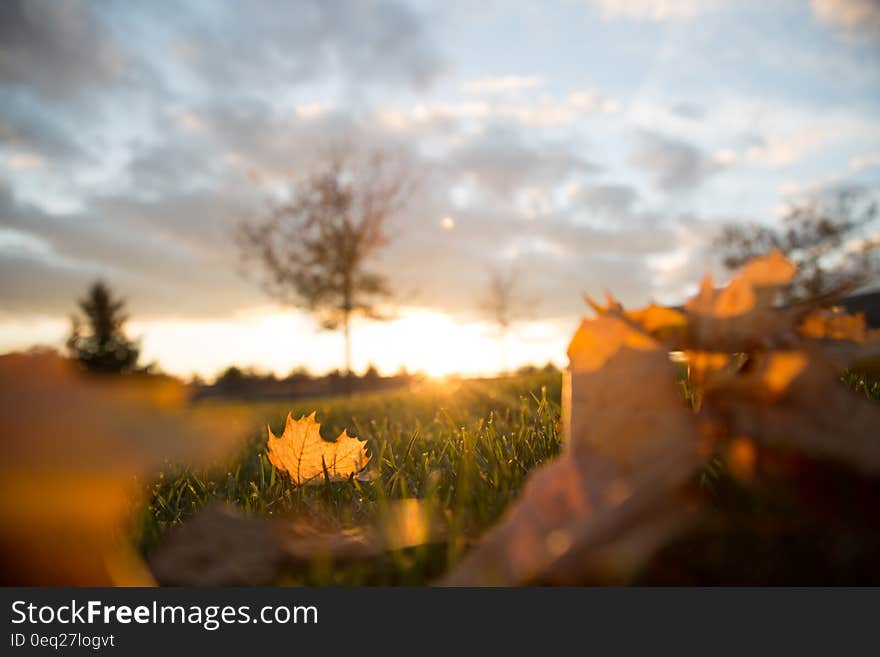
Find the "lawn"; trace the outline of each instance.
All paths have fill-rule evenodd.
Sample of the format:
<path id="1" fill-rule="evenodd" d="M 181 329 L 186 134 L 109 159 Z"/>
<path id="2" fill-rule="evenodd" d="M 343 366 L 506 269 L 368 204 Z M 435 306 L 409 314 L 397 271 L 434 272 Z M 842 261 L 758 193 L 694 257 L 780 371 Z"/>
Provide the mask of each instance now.
<path id="1" fill-rule="evenodd" d="M 554 371 L 498 379 L 427 382 L 394 392 L 271 403 L 204 402 L 221 411 L 247 417 L 253 436 L 224 469 L 206 472 L 169 468 L 150 486 L 149 499 L 135 525 L 139 546 L 147 556 L 164 541 L 166 532 L 185 522 L 212 501 L 230 502 L 248 516 L 304 519 L 333 531 L 382 525 L 393 500 L 419 498 L 437 530 L 433 539 L 417 547 L 383 552 L 380 556 L 343 565 L 318 559 L 306 567 L 284 570 L 275 583 L 295 585 L 424 585 L 438 580 L 497 519 L 519 494 L 529 471 L 559 452 L 561 375 Z M 769 466 L 762 477 L 746 486 L 729 475 L 723 456 L 709 459 L 695 481 L 695 501 L 713 514 L 663 550 L 633 582 L 696 584 L 782 584 L 799 583 L 844 584 L 879 581 L 875 557 L 880 535 L 869 527 L 878 493 L 876 485 L 829 464 L 820 464 L 772 452 L 765 454 Z M 266 456 L 267 422 L 280 435 L 288 411 L 296 418 L 316 411 L 324 439 L 331 439 L 347 428 L 349 434 L 368 441 L 370 479 L 297 487 L 279 475 Z M 842 383 L 871 399 L 880 399 L 880 385 L 848 374 Z M 689 385 L 682 385 L 682 404 L 689 402 Z"/>
<path id="2" fill-rule="evenodd" d="M 557 372 L 541 372 L 492 380 L 430 381 L 402 390 L 375 394 L 302 400 L 289 403 L 257 403 L 209 402 L 221 409 L 246 415 L 253 424 L 253 437 L 223 471 L 201 472 L 169 468 L 150 489 L 149 500 L 136 526 L 141 548 L 148 555 L 171 527 L 187 520 L 211 501 L 218 500 L 234 504 L 246 513 L 265 516 L 291 515 L 342 528 L 379 522 L 389 499 L 418 498 L 424 502 L 435 525 L 442 528 L 443 539 L 420 547 L 394 552 L 380 559 L 343 568 L 320 562 L 305 571 L 287 573 L 279 583 L 320 585 L 393 584 L 426 584 L 458 560 L 466 548 L 494 523 L 520 491 L 529 470 L 558 453 L 560 445 L 559 431 L 561 375 Z M 356 481 L 297 487 L 279 476 L 266 457 L 267 422 L 278 435 L 289 410 L 295 418 L 316 411 L 324 439 L 331 439 L 347 428 L 349 434 L 367 440 L 372 459 L 368 469 L 378 475 L 368 482 Z"/>

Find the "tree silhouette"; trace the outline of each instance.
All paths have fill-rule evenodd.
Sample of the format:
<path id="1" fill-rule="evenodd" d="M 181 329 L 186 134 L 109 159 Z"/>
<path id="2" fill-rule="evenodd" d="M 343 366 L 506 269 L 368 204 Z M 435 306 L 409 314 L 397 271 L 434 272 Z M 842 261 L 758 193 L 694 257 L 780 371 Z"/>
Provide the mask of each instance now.
<path id="1" fill-rule="evenodd" d="M 876 272 L 875 256 L 880 245 L 880 234 L 871 231 L 878 212 L 877 203 L 869 194 L 855 189 L 839 193 L 831 203 L 812 200 L 790 206 L 783 217 L 781 225 L 773 227 L 753 223 L 726 225 L 714 244 L 720 249 L 724 265 L 730 269 L 737 269 L 753 257 L 765 255 L 774 249 L 779 249 L 798 266 L 798 273 L 787 294 L 787 301 L 807 299 L 851 290 L 867 283 Z"/>
<path id="2" fill-rule="evenodd" d="M 368 260 L 387 243 L 386 226 L 400 209 L 409 189 L 409 178 L 395 162 L 379 151 L 362 160 L 333 154 L 309 175 L 293 183 L 290 190 L 290 201 L 272 210 L 266 218 L 240 224 L 238 238 L 244 260 L 256 264 L 264 288 L 269 295 L 282 303 L 305 309 L 317 316 L 322 328 L 329 330 L 342 329 L 345 343 L 345 373 L 351 375 L 351 321 L 356 315 L 385 320 L 377 311 L 377 302 L 391 295 L 386 277 L 367 269 Z"/>
<path id="3" fill-rule="evenodd" d="M 97 281 L 90 288 L 86 297 L 78 302 L 79 307 L 85 316 L 84 320 L 77 315 L 73 315 L 71 332 L 67 341 L 67 347 L 71 356 L 75 358 L 89 371 L 100 373 L 123 373 L 133 371 L 136 367 L 139 355 L 139 348 L 136 342 L 129 340 L 124 332 L 124 325 L 128 318 L 124 311 L 125 302 L 121 299 L 114 299 L 112 292 L 104 282 Z"/>
<path id="4" fill-rule="evenodd" d="M 498 337 L 501 349 L 501 360 L 502 372 L 507 372 L 509 368 L 507 343 L 510 327 L 519 317 L 523 310 L 526 303 L 521 297 L 517 274 L 513 269 L 505 270 L 493 267 L 490 271 L 481 305 L 487 316 L 494 324 L 498 331 Z"/>

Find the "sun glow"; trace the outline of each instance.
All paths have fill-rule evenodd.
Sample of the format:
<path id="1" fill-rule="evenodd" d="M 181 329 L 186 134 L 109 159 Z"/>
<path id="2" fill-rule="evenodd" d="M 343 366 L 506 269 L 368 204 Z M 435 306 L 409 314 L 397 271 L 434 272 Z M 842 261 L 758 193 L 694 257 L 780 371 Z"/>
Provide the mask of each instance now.
<path id="1" fill-rule="evenodd" d="M 157 360 L 163 369 L 181 375 L 198 374 L 209 379 L 227 365 L 252 366 L 282 376 L 301 365 L 317 374 L 342 368 L 343 341 L 339 332 L 320 332 L 309 317 L 297 312 L 282 312 L 268 308 L 224 320 L 161 320 L 131 324 L 131 335 L 143 335 L 144 361 Z M 503 350 L 495 328 L 486 322 L 461 319 L 422 308 L 404 307 L 399 310 L 395 318 L 386 322 L 355 321 L 352 332 L 353 370 L 361 373 L 373 364 L 384 375 L 394 374 L 403 368 L 412 373 L 421 372 L 437 378 L 452 374 L 475 375 L 494 374 L 503 368 Z M 550 360 L 561 362 L 570 326 L 546 322 L 523 324 L 507 338 L 508 367 L 514 368 L 527 363 L 543 364 Z"/>
<path id="2" fill-rule="evenodd" d="M 229 365 L 252 367 L 281 376 L 303 366 L 316 375 L 342 368 L 343 340 L 339 332 L 319 331 L 313 319 L 302 313 L 266 307 L 226 318 L 214 319 L 190 318 L 131 321 L 127 326 L 128 335 L 141 341 L 141 363 L 157 362 L 162 371 L 186 377 L 196 374 L 209 380 Z M 570 327 L 567 323 L 529 322 L 514 326 L 503 346 L 494 326 L 484 321 L 460 318 L 423 308 L 402 307 L 393 320 L 385 322 L 355 321 L 352 330 L 353 369 L 360 374 L 373 364 L 382 374 L 391 375 L 404 368 L 411 373 L 420 372 L 436 378 L 458 373 L 467 376 L 491 375 L 503 370 L 506 351 L 508 368 L 513 369 L 526 364 L 562 363 Z M 69 324 L 64 318 L 40 318 L 31 322 L 0 320 L 0 351 L 19 350 L 36 343 L 62 348 Z"/>
<path id="3" fill-rule="evenodd" d="M 443 376 L 455 373 L 478 374 L 488 373 L 498 368 L 499 348 L 491 327 L 481 322 L 461 322 L 441 313 L 423 310 L 411 310 L 389 325 L 364 325 L 359 332 L 365 344 L 371 346 L 370 351 L 383 362 L 397 362 L 411 371 L 421 371 L 435 377 Z"/>

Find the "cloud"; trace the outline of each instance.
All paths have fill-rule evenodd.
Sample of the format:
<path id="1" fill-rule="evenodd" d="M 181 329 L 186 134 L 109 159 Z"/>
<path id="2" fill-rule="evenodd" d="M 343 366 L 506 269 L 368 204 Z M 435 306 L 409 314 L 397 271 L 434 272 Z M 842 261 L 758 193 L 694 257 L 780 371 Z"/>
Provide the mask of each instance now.
<path id="1" fill-rule="evenodd" d="M 629 214 L 639 197 L 637 190 L 629 185 L 619 184 L 593 184 L 580 187 L 575 193 L 573 201 L 576 205 L 581 204 L 595 211 L 616 217 Z"/>
<path id="2" fill-rule="evenodd" d="M 506 75 L 504 76 L 492 76 L 484 77 L 465 83 L 462 88 L 465 93 L 480 95 L 487 95 L 507 93 L 521 91 L 535 88 L 545 83 L 541 77 L 536 76 Z"/>
<path id="3" fill-rule="evenodd" d="M 702 107 L 694 103 L 684 101 L 672 105 L 670 109 L 674 115 L 693 121 L 700 121 L 706 118 L 706 110 Z"/>
<path id="4" fill-rule="evenodd" d="M 771 168 L 780 168 L 788 165 L 799 159 L 801 150 L 796 143 L 772 137 L 768 138 L 760 137 L 747 149 L 747 155 L 750 160 L 758 164 Z"/>
<path id="5" fill-rule="evenodd" d="M 647 131 L 642 131 L 638 137 L 638 145 L 632 159 L 633 163 L 650 174 L 658 187 L 668 192 L 692 190 L 701 185 L 707 178 L 723 169 L 730 164 L 730 159 L 723 152 L 714 157 L 706 154 L 691 143 L 681 140 L 666 137 Z"/>
<path id="6" fill-rule="evenodd" d="M 483 189 L 503 199 L 510 200 L 517 191 L 528 186 L 561 186 L 569 179 L 593 173 L 599 169 L 596 164 L 588 160 L 566 144 L 550 142 L 532 145 L 525 140 L 520 133 L 507 126 L 495 125 L 451 152 L 444 167 L 452 178 L 472 177 Z"/>
<path id="7" fill-rule="evenodd" d="M 448 68 L 438 45 L 451 50 L 442 30 L 409 3 L 380 0 L 368 3 L 310 0 L 296 5 L 255 3 L 243 14 L 217 4 L 178 6 L 171 22 L 164 3 L 70 5 L 75 21 L 55 17 L 50 25 L 18 16 L 16 24 L 45 49 L 10 38 L 14 52 L 0 75 L 0 210 L 0 293 L 9 312 L 66 314 L 93 277 L 104 276 L 130 299 L 135 317 L 226 317 L 269 303 L 258 287 L 240 275 L 232 231 L 238 220 L 259 214 L 277 197 L 291 174 L 305 172 L 328 145 L 377 146 L 400 154 L 423 181 L 418 194 L 395 224 L 392 241 L 374 265 L 389 274 L 402 302 L 454 314 L 478 313 L 477 285 L 490 263 L 513 264 L 528 271 L 531 287 L 544 298 L 540 313 L 561 318 L 581 311 L 579 291 L 612 288 L 626 300 L 638 304 L 649 295 L 679 290 L 678 268 L 701 262 L 686 235 L 703 228 L 696 219 L 681 214 L 689 205 L 706 207 L 710 201 L 699 194 L 660 198 L 642 185 L 641 170 L 665 193 L 694 189 L 753 150 L 754 161 L 779 162 L 788 156 L 769 138 L 725 150 L 729 141 L 751 132 L 798 140 L 799 124 L 787 132 L 792 115 L 771 108 L 776 122 L 753 124 L 761 106 L 742 107 L 682 88 L 655 100 L 663 115 L 652 123 L 632 113 L 632 104 L 649 99 L 610 81 L 629 109 L 620 113 L 621 102 L 590 86 L 594 77 L 480 76 L 492 67 L 459 70 L 461 77 L 424 89 Z M 697 15 L 683 5 L 647 3 L 621 18 L 655 20 Z M 52 209 L 56 187 L 77 201 L 62 214 Z M 68 5 L 54 4 L 19 11 L 59 12 Z M 874 152 L 873 142 L 862 141 L 858 152 Z M 625 151 L 631 137 L 636 139 L 631 161 Z M 812 124 L 815 112 L 799 122 Z"/>
<path id="8" fill-rule="evenodd" d="M 823 129 L 808 128 L 786 137 L 782 137 L 753 135 L 750 139 L 750 144 L 746 150 L 746 156 L 753 163 L 769 168 L 782 168 L 790 165 L 800 160 L 823 144 L 830 140 L 834 135 L 832 131 Z"/>
<path id="9" fill-rule="evenodd" d="M 10 93 L 9 88 L 0 85 L 0 147 L 11 152 L 25 153 L 62 165 L 67 165 L 91 159 L 90 146 L 81 134 L 81 123 L 78 127 L 75 120 L 60 110 L 55 110 L 52 105 L 42 103 L 22 95 Z M 71 108 L 70 114 L 77 113 Z"/>
<path id="10" fill-rule="evenodd" d="M 598 295 L 606 288 L 611 288 L 629 303 L 645 302 L 650 294 L 658 292 L 647 258 L 676 247 L 675 222 L 646 217 L 635 220 L 621 216 L 603 228 L 576 221 L 570 214 L 553 214 L 531 219 L 499 213 L 492 214 L 479 210 L 468 210 L 456 213 L 454 230 L 448 231 L 437 225 L 433 231 L 409 225 L 404 227 L 396 241 L 390 245 L 377 267 L 391 276 L 406 303 L 430 307 L 449 314 L 474 317 L 480 314 L 481 283 L 489 266 L 495 264 L 525 272 L 529 293 L 540 299 L 540 315 L 547 319 L 571 317 L 583 309 L 580 293 L 585 290 Z"/>
<path id="11" fill-rule="evenodd" d="M 225 161 L 238 155 L 237 149 L 223 148 L 216 134 L 239 113 L 261 127 L 281 113 L 313 121 L 331 114 L 338 99 L 357 105 L 356 94 L 422 89 L 446 68 L 423 16 L 405 2 L 383 0 L 367 3 L 309 0 L 295 5 L 255 0 L 243 14 L 229 5 L 85 3 L 71 0 L 0 3 L 0 173 L 43 162 L 42 179 L 16 182 L 17 194 L 46 208 L 81 210 L 88 196 L 118 193 L 132 178 L 145 150 L 161 150 L 171 134 L 186 145 L 201 140 L 186 158 L 194 167 L 187 171 L 170 158 L 139 180 L 147 189 L 159 185 L 163 167 L 179 172 L 178 184 L 190 188 Z M 320 102 L 304 95 L 320 88 Z M 298 145 L 285 142 L 291 152 Z"/>
<path id="12" fill-rule="evenodd" d="M 444 71 L 446 65 L 434 44 L 422 16 L 408 4 L 394 0 L 379 0 L 367 3 L 349 3 L 342 0 L 308 0 L 294 4 L 255 0 L 244 14 L 233 6 L 211 5 L 206 16 L 203 9 L 175 7 L 178 30 L 173 44 L 179 54 L 181 73 L 192 77 L 196 83 L 235 94 L 253 96 L 333 75 L 340 76 L 345 84 L 360 86 L 368 81 L 379 85 L 425 87 Z M 140 7 L 141 19 L 154 26 L 164 24 L 168 9 L 160 2 Z"/>
<path id="13" fill-rule="evenodd" d="M 218 315 L 249 304 L 254 291 L 236 271 L 236 256 L 231 239 L 231 228 L 244 211 L 235 202 L 235 195 L 165 195 L 158 201 L 139 201 L 128 197 L 93 199 L 84 213 L 60 216 L 48 214 L 36 207 L 17 202 L 8 187 L 0 187 L 0 228 L 16 249 L 0 249 L 0 293 L 7 311 L 68 314 L 75 297 L 95 278 L 104 277 L 132 298 L 134 311 L 147 315 Z"/>
<path id="14" fill-rule="evenodd" d="M 24 87 L 50 97 L 72 93 L 84 87 L 112 85 L 121 79 L 126 72 L 127 64 L 122 50 L 101 24 L 93 4 L 68 1 L 38 0 L 11 0 L 0 3 L 0 41 L 2 48 L 0 59 L 0 83 Z"/>
<path id="15" fill-rule="evenodd" d="M 286 109 L 260 99 L 231 104 L 219 100 L 163 111 L 164 131 L 154 139 L 132 142 L 111 189 L 85 194 L 81 211 L 59 216 L 16 200 L 8 190 L 0 217 L 0 225 L 45 248 L 17 254 L 0 253 L 3 304 L 12 312 L 45 314 L 70 313 L 74 300 L 94 277 L 105 277 L 129 299 L 134 317 L 223 317 L 268 303 L 262 292 L 237 269 L 238 255 L 231 237 L 236 222 L 260 212 L 291 173 L 312 165 L 325 146 L 341 140 L 365 148 L 376 145 L 401 154 L 424 179 L 420 192 L 393 227 L 394 239 L 374 265 L 389 275 L 401 302 L 468 317 L 480 312 L 475 285 L 490 262 L 514 262 L 530 271 L 530 287 L 542 297 L 541 315 L 567 318 L 581 310 L 579 291 L 611 286 L 626 299 L 639 303 L 654 286 L 648 257 L 674 247 L 675 231 L 653 214 L 636 212 L 639 195 L 632 186 L 612 180 L 593 182 L 601 167 L 585 157 L 582 143 L 530 131 L 522 122 L 502 113 L 479 116 L 479 130 L 467 127 L 473 116 L 450 116 L 401 129 L 379 119 L 379 115 L 332 108 L 318 112 L 296 112 L 299 102 Z M 440 157 L 422 148 L 434 132 L 450 139 Z M 592 106 L 586 97 L 574 97 L 572 105 Z M 443 227 L 444 216 L 455 222 L 452 231 Z M 27 285 L 15 285 L 18 276 L 27 276 Z"/>
<path id="16" fill-rule="evenodd" d="M 812 0 L 811 5 L 814 14 L 819 21 L 828 25 L 844 38 L 855 43 L 880 43 L 880 4 L 875 0 Z"/>
<path id="17" fill-rule="evenodd" d="M 16 170 L 26 170 L 43 168 L 46 164 L 45 160 L 41 156 L 25 152 L 16 152 L 3 159 L 3 166 L 9 169 Z"/>
<path id="18" fill-rule="evenodd" d="M 432 124 L 438 126 L 466 120 L 482 122 L 491 121 L 513 123 L 528 127 L 549 127 L 570 126 L 577 123 L 589 114 L 598 113 L 612 114 L 620 110 L 622 104 L 619 100 L 586 90 L 572 91 L 561 97 L 545 94 L 531 100 L 506 101 L 502 100 L 470 99 L 428 103 L 418 103 L 408 108 L 386 107 L 378 111 L 379 118 L 388 126 L 402 130 L 421 129 Z"/>
<path id="19" fill-rule="evenodd" d="M 313 102 L 300 105 L 297 106 L 295 111 L 298 117 L 302 119 L 312 119 L 334 111 L 335 107 L 334 103 L 320 102 Z"/>
<path id="20" fill-rule="evenodd" d="M 421 15 L 404 3 L 391 0 L 349 4 L 340 0 L 309 0 L 293 4 L 255 0 L 244 13 L 229 5 L 184 5 L 158 2 L 124 6 L 68 0 L 12 0 L 0 4 L 0 84 L 54 100 L 124 89 L 133 94 L 159 91 L 176 95 L 211 90 L 238 97 L 276 93 L 307 81 L 336 74 L 349 86 L 369 81 L 380 85 L 423 87 L 439 76 L 446 66 L 427 32 Z"/>
<path id="21" fill-rule="evenodd" d="M 654 22 L 673 20 L 688 19 L 713 10 L 718 6 L 717 0 L 598 0 L 599 8 L 603 18 L 611 20 L 656 21 Z"/>
<path id="22" fill-rule="evenodd" d="M 880 153 L 871 153 L 860 156 L 856 156 L 850 159 L 849 165 L 851 170 L 856 173 L 868 168 L 880 165 Z"/>

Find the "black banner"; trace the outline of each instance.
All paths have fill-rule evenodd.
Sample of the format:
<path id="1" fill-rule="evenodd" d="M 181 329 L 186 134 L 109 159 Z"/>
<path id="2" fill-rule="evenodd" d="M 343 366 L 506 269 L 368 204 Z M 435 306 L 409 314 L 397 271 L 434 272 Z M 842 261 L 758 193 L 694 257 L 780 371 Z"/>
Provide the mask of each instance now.
<path id="1" fill-rule="evenodd" d="M 418 589 L 414 588 L 309 589 L 295 588 L 221 589 L 1 588 L 5 634 L 2 655 L 90 653 L 129 655 L 183 654 L 204 649 L 212 655 L 272 650 L 272 654 L 322 650 L 322 655 L 361 650 L 373 654 L 412 654 L 425 651 L 476 652 L 570 650 L 578 652 L 671 649 L 711 654 L 738 649 L 763 654 L 774 648 L 788 654 L 799 647 L 839 654 L 843 648 L 874 645 L 880 589 Z"/>

